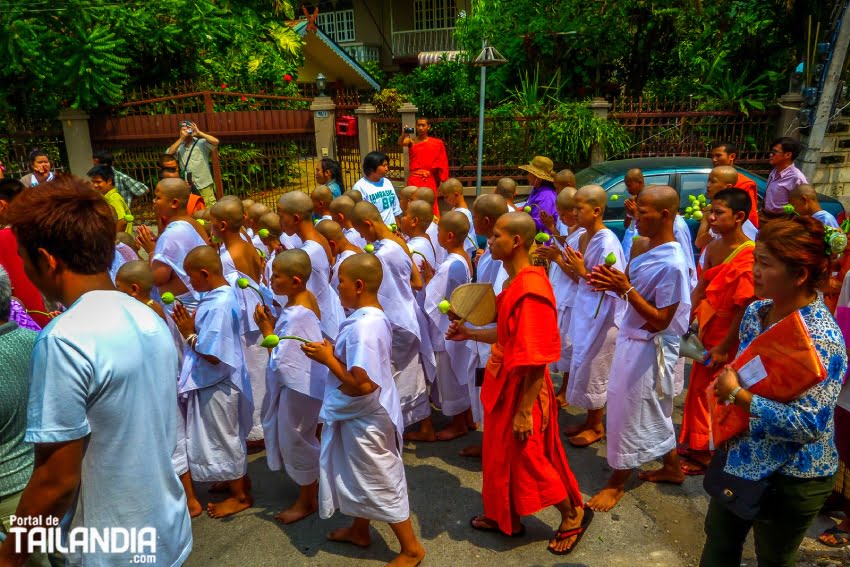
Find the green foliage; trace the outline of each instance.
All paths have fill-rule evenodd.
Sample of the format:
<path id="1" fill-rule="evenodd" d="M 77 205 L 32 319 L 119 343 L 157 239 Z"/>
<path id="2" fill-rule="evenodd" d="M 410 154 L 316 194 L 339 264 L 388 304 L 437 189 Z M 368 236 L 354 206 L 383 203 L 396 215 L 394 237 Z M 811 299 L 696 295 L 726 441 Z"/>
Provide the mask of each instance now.
<path id="1" fill-rule="evenodd" d="M 403 103 L 409 100 L 396 89 L 392 88 L 386 88 L 373 95 L 372 103 L 375 107 L 379 116 L 389 118 L 397 117 L 399 109 Z"/>
<path id="2" fill-rule="evenodd" d="M 733 72 L 727 65 L 724 59 L 726 52 L 721 51 L 711 64 L 701 64 L 703 80 L 696 84 L 697 91 L 705 95 L 711 102 L 735 109 L 747 115 L 750 110 L 765 110 L 764 100 L 770 100 L 772 87 L 781 79 L 781 74 L 774 71 L 765 71 L 749 82 L 745 79 L 746 73 Z"/>
<path id="3" fill-rule="evenodd" d="M 554 108 L 550 116 L 549 126 L 540 132 L 542 138 L 536 143 L 541 151 L 548 150 L 548 154 L 555 162 L 567 164 L 581 164 L 588 160 L 593 145 L 598 145 L 606 156 L 613 156 L 625 152 L 631 142 L 629 134 L 617 121 L 600 119 L 582 102 L 559 102 Z"/>
<path id="4" fill-rule="evenodd" d="M 414 69 L 411 73 L 395 75 L 388 83 L 386 87 L 395 89 L 410 100 L 419 109 L 419 113 L 426 116 L 440 117 L 469 116 L 477 111 L 479 88 L 474 78 L 475 70 L 467 63 L 444 61 L 442 63 Z"/>

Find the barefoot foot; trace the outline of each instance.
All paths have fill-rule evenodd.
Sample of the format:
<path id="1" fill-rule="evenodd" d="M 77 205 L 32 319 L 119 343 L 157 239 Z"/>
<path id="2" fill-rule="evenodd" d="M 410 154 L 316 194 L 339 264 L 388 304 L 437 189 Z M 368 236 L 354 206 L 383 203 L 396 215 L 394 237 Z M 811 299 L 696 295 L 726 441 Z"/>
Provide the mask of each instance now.
<path id="1" fill-rule="evenodd" d="M 605 437 L 604 429 L 585 429 L 585 430 L 574 436 L 568 438 L 569 443 L 574 446 L 580 448 L 587 447 L 599 441 Z"/>
<path id="2" fill-rule="evenodd" d="M 199 517 L 203 512 L 203 508 L 200 503 L 197 499 L 191 499 L 187 501 L 187 505 L 189 513 L 191 518 Z"/>
<path id="3" fill-rule="evenodd" d="M 350 527 L 343 528 L 340 528 L 331 532 L 327 536 L 327 540 L 344 543 L 349 543 L 359 547 L 368 547 L 371 543 L 371 538 L 369 534 L 356 533 L 354 529 Z"/>
<path id="4" fill-rule="evenodd" d="M 639 479 L 644 481 L 658 483 L 663 483 L 681 485 L 685 479 L 685 475 L 680 467 L 678 470 L 669 470 L 665 467 L 652 471 L 641 471 L 638 476 Z"/>
<path id="5" fill-rule="evenodd" d="M 408 432 L 404 433 L 403 438 L 404 441 L 419 442 L 434 442 L 437 440 L 437 436 L 433 430 L 429 431 L 423 431 L 416 431 Z"/>
<path id="6" fill-rule="evenodd" d="M 624 488 L 620 487 L 608 487 L 604 488 L 590 499 L 587 506 L 596 511 L 600 511 L 607 512 L 614 508 L 624 494 Z"/>
<path id="7" fill-rule="evenodd" d="M 561 408 L 567 408 L 569 405 L 566 399 L 566 394 L 564 393 L 559 393 L 557 394 L 556 395 L 556 401 Z"/>
<path id="8" fill-rule="evenodd" d="M 462 425 L 451 424 L 435 434 L 438 441 L 448 441 L 462 436 L 468 434 L 468 428 L 465 423 Z"/>
<path id="9" fill-rule="evenodd" d="M 570 437 L 577 435 L 582 432 L 590 428 L 589 427 L 586 422 L 580 424 L 572 425 L 566 427 L 562 430 L 565 436 Z"/>
<path id="10" fill-rule="evenodd" d="M 481 458 L 482 454 L 482 445 L 471 445 L 464 448 L 459 452 L 460 456 L 468 457 L 473 458 Z"/>
<path id="11" fill-rule="evenodd" d="M 317 511 L 318 507 L 317 503 L 314 502 L 310 505 L 305 505 L 297 501 L 291 506 L 291 507 L 282 511 L 274 517 L 276 520 L 284 524 L 291 524 L 309 516 Z"/>
<path id="12" fill-rule="evenodd" d="M 421 563 L 425 556 L 425 551 L 421 544 L 416 548 L 401 553 L 385 566 L 387 567 L 416 567 Z"/>
<path id="13" fill-rule="evenodd" d="M 238 513 L 251 507 L 253 503 L 252 499 L 248 498 L 243 500 L 231 497 L 223 501 L 215 503 L 208 503 L 207 508 L 208 515 L 213 518 L 223 518 Z"/>

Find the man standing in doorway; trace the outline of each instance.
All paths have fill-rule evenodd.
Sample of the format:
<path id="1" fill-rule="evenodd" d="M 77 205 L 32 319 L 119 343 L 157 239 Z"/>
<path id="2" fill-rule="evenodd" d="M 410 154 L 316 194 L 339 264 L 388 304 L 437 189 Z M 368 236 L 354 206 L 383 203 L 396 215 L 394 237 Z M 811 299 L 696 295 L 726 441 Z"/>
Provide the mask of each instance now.
<path id="1" fill-rule="evenodd" d="M 738 151 L 737 145 L 731 142 L 725 142 L 721 141 L 714 143 L 711 152 L 711 156 L 713 167 L 728 166 L 735 167 L 735 163 Z M 749 196 L 751 200 L 751 208 L 748 220 L 758 229 L 758 210 L 759 206 L 757 188 L 754 180 L 742 173 L 738 169 L 738 177 L 734 187 L 744 190 Z"/>
<path id="2" fill-rule="evenodd" d="M 789 203 L 791 192 L 799 186 L 809 183 L 803 173 L 793 164 L 800 151 L 801 147 L 799 142 L 789 137 L 781 137 L 773 141 L 771 147 L 770 164 L 774 167 L 768 178 L 765 196 L 763 213 L 769 218 L 782 214 L 784 206 Z"/>
<path id="3" fill-rule="evenodd" d="M 415 129 L 416 133 L 415 139 L 410 137 L 411 132 L 407 126 L 399 139 L 399 144 L 409 148 L 410 168 L 410 174 L 407 181 L 407 186 L 422 187 L 430 187 L 434 192 L 435 196 L 434 213 L 439 216 L 437 187 L 448 178 L 448 164 L 446 148 L 443 141 L 429 136 L 430 126 L 428 119 L 424 117 L 417 118 Z"/>
<path id="4" fill-rule="evenodd" d="M 179 123 L 180 138 L 166 150 L 166 153 L 175 155 L 181 172 L 181 177 L 195 187 L 203 198 L 207 207 L 212 207 L 216 202 L 214 182 L 209 163 L 209 159 L 213 152 L 217 150 L 220 143 L 218 139 L 199 130 L 195 123 L 185 120 Z"/>

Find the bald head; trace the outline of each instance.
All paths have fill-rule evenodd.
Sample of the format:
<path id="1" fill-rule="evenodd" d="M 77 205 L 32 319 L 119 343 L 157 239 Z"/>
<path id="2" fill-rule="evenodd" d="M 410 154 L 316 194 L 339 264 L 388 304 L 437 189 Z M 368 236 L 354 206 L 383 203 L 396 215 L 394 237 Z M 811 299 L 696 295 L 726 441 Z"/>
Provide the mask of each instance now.
<path id="1" fill-rule="evenodd" d="M 156 188 L 168 201 L 177 200 L 184 208 L 188 201 L 191 191 L 189 186 L 183 179 L 177 178 L 167 178 L 158 182 Z"/>
<path id="2" fill-rule="evenodd" d="M 355 201 L 345 195 L 343 195 L 332 200 L 329 206 L 330 213 L 335 216 L 341 214 L 347 218 L 350 216 L 351 212 L 355 205 Z"/>
<path id="3" fill-rule="evenodd" d="M 463 186 L 459 180 L 455 178 L 449 178 L 441 184 L 440 189 L 443 194 L 457 194 L 463 192 Z"/>
<path id="4" fill-rule="evenodd" d="M 316 226 L 317 231 L 325 237 L 330 242 L 339 242 L 345 237 L 341 226 L 337 222 L 325 219 L 319 222 Z"/>
<path id="5" fill-rule="evenodd" d="M 333 200 L 333 196 L 330 188 L 324 185 L 320 185 L 314 188 L 310 196 L 314 201 L 320 201 L 326 205 L 327 205 Z"/>
<path id="6" fill-rule="evenodd" d="M 418 200 L 410 202 L 410 203 L 406 212 L 409 217 L 417 219 L 419 226 L 425 229 L 432 223 L 434 218 L 432 205 L 422 200 Z"/>
<path id="7" fill-rule="evenodd" d="M 376 295 L 380 287 L 383 275 L 382 265 L 379 259 L 372 254 L 362 254 L 355 254 L 345 259 L 340 266 L 339 273 L 348 279 L 356 281 L 360 279 L 364 283 L 366 290 Z"/>
<path id="8" fill-rule="evenodd" d="M 250 207 L 254 205 L 255 201 L 251 199 L 245 199 L 241 201 L 243 206 L 243 207 L 246 211 L 250 209 Z"/>
<path id="9" fill-rule="evenodd" d="M 442 231 L 454 234 L 454 239 L 457 243 L 461 243 L 465 240 L 470 229 L 469 221 L 465 214 L 456 211 L 448 211 L 440 217 L 439 228 Z"/>
<path id="10" fill-rule="evenodd" d="M 574 188 L 576 187 L 576 179 L 575 175 L 570 169 L 565 169 L 560 171 L 555 175 L 554 180 L 554 184 L 556 188 L 560 191 L 567 187 Z"/>
<path id="11" fill-rule="evenodd" d="M 416 186 L 406 186 L 398 191 L 398 195 L 399 199 L 411 200 L 413 194 L 417 188 Z"/>
<path id="12" fill-rule="evenodd" d="M 517 187 L 517 182 L 510 178 L 500 178 L 496 185 L 494 193 L 506 199 L 512 199 L 516 195 Z"/>
<path id="13" fill-rule="evenodd" d="M 309 280 L 312 270 L 311 261 L 308 253 L 300 249 L 288 249 L 280 252 L 276 255 L 272 265 L 273 272 L 277 274 L 282 274 L 292 278 L 299 277 L 303 286 Z"/>
<path id="14" fill-rule="evenodd" d="M 644 179 L 642 171 L 638 168 L 634 168 L 627 171 L 625 175 L 624 181 L 627 183 L 631 182 L 643 184 L 644 183 Z"/>
<path id="15" fill-rule="evenodd" d="M 124 263 L 119 269 L 116 275 L 116 280 L 129 285 L 137 284 L 141 292 L 145 295 L 149 295 L 154 285 L 154 279 L 153 272 L 148 262 L 140 260 Z"/>
<path id="16" fill-rule="evenodd" d="M 368 221 L 372 223 L 383 223 L 383 220 L 379 211 L 373 204 L 365 201 L 361 201 L 352 209 L 351 218 L 352 223 L 357 224 L 362 224 Z"/>
<path id="17" fill-rule="evenodd" d="M 507 233 L 512 236 L 518 236 L 523 245 L 526 250 L 530 249 L 533 245 L 536 234 L 536 224 L 533 218 L 525 212 L 512 212 L 504 214 L 500 217 L 496 224 L 496 229 Z"/>
<path id="18" fill-rule="evenodd" d="M 796 199 L 805 198 L 811 200 L 817 201 L 818 195 L 813 186 L 809 184 L 801 184 L 793 190 L 790 195 L 791 199 Z"/>
<path id="19" fill-rule="evenodd" d="M 348 197 L 356 203 L 362 201 L 362 195 L 359 190 L 351 189 L 346 191 L 343 195 Z"/>
<path id="20" fill-rule="evenodd" d="M 604 213 L 607 203 L 607 194 L 603 188 L 599 185 L 585 185 L 576 192 L 574 199 L 587 203 L 595 208 L 599 207 Z"/>
<path id="21" fill-rule="evenodd" d="M 669 211 L 671 220 L 675 218 L 679 208 L 679 196 L 676 190 L 669 186 L 656 185 L 645 188 L 639 195 L 638 200 L 641 205 L 650 206 L 659 212 L 665 210 Z"/>
<path id="22" fill-rule="evenodd" d="M 212 275 L 216 275 L 221 276 L 223 272 L 221 260 L 217 251 L 209 246 L 200 246 L 191 250 L 186 256 L 184 260 L 184 268 L 187 272 L 190 271 L 194 272 L 202 270 L 206 270 Z"/>
<path id="23" fill-rule="evenodd" d="M 271 213 L 271 209 L 267 206 L 259 203 L 255 203 L 247 209 L 247 213 L 249 217 L 254 223 L 258 222 L 261 217 L 266 214 Z"/>
<path id="24" fill-rule="evenodd" d="M 738 179 L 738 173 L 737 169 L 731 166 L 719 166 L 712 169 L 711 174 L 713 176 L 721 183 L 725 186 L 735 186 Z"/>
<path id="25" fill-rule="evenodd" d="M 577 191 L 575 188 L 567 186 L 557 195 L 556 202 L 556 208 L 565 210 L 574 208 L 575 198 Z"/>
<path id="26" fill-rule="evenodd" d="M 260 230 L 265 229 L 269 231 L 270 235 L 279 237 L 281 233 L 280 224 L 280 219 L 279 215 L 273 212 L 268 212 L 260 217 L 257 223 L 257 229 Z"/>
<path id="27" fill-rule="evenodd" d="M 473 203 L 473 214 L 491 219 L 495 224 L 495 220 L 507 213 L 507 203 L 504 197 L 496 193 L 480 195 Z"/>
<path id="28" fill-rule="evenodd" d="M 432 189 L 425 187 L 417 187 L 412 195 L 412 200 L 421 200 L 426 202 L 433 207 L 435 200 L 435 195 Z"/>
<path id="29" fill-rule="evenodd" d="M 313 203 L 310 197 L 306 194 L 299 191 L 293 191 L 283 195 L 278 201 L 278 212 L 299 217 L 301 221 L 310 220 L 313 210 Z"/>
<path id="30" fill-rule="evenodd" d="M 244 210 L 242 202 L 237 199 L 222 199 L 215 204 L 211 209 L 211 214 L 212 218 L 218 221 L 225 222 L 227 230 L 231 232 L 237 232 L 242 226 L 244 215 Z"/>

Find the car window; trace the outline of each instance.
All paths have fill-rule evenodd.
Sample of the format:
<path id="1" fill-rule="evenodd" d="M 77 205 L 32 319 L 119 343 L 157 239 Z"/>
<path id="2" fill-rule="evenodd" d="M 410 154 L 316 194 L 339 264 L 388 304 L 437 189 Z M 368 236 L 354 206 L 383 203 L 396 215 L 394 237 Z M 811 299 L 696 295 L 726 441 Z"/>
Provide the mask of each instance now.
<path id="1" fill-rule="evenodd" d="M 624 201 L 630 197 L 626 189 L 624 178 L 619 178 L 621 179 L 605 190 L 608 196 L 608 202 L 603 216 L 603 220 L 624 220 Z"/>
<path id="2" fill-rule="evenodd" d="M 645 186 L 658 185 L 670 185 L 670 174 L 655 174 L 651 175 L 644 175 Z"/>
<path id="3" fill-rule="evenodd" d="M 698 196 L 705 193 L 708 177 L 708 173 L 684 173 L 680 175 L 680 210 L 682 211 L 689 206 L 689 195 Z"/>

